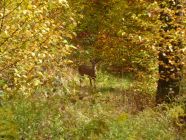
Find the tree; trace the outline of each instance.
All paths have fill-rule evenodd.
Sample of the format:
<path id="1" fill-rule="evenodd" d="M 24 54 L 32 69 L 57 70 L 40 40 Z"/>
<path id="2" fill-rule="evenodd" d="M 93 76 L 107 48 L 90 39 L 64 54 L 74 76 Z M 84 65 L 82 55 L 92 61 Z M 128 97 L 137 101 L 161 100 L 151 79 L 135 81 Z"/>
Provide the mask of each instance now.
<path id="1" fill-rule="evenodd" d="M 170 102 L 174 100 L 174 97 L 180 93 L 180 84 L 182 77 L 182 66 L 183 68 L 182 59 L 183 37 L 184 33 L 183 16 L 183 5 L 181 0 L 163 0 L 165 1 L 160 1 L 159 3 L 161 10 L 159 19 L 161 23 L 160 33 L 159 54 L 159 77 L 157 91 L 156 102 L 159 103 L 166 102 Z"/>
<path id="2" fill-rule="evenodd" d="M 94 56 L 101 57 L 104 62 L 105 68 L 108 69 L 119 72 L 134 70 L 137 72 L 140 70 L 145 71 L 149 71 L 153 70 L 156 59 L 156 51 L 154 46 L 154 41 L 152 38 L 156 29 L 154 22 L 151 21 L 152 18 L 148 15 L 148 11 L 152 8 L 151 2 L 135 0 L 131 2 L 131 0 L 124 1 L 120 0 L 105 0 L 99 1 L 93 0 L 91 1 L 79 0 L 80 2 L 75 1 L 80 5 L 83 5 L 81 9 L 79 5 L 77 11 L 81 14 L 79 22 L 76 31 L 77 31 L 77 35 L 75 43 L 79 45 L 79 50 L 76 55 L 85 58 Z"/>
<path id="3" fill-rule="evenodd" d="M 0 75 L 0 88 L 4 93 L 11 94 L 19 93 L 29 95 L 40 90 L 37 89 L 43 89 L 48 92 L 55 90 L 56 92 L 56 84 L 63 86 L 65 82 L 62 83 L 62 80 L 65 81 L 63 77 L 65 67 L 68 62 L 67 56 L 70 54 L 74 47 L 68 42 L 73 35 L 72 30 L 76 24 L 72 16 L 69 5 L 65 0 L 61 1 L 57 0 L 50 1 L 46 0 L 42 1 L 18 0 L 17 1 L 11 0 L 2 0 L 0 7 Z M 61 86 L 58 90 L 62 90 Z"/>

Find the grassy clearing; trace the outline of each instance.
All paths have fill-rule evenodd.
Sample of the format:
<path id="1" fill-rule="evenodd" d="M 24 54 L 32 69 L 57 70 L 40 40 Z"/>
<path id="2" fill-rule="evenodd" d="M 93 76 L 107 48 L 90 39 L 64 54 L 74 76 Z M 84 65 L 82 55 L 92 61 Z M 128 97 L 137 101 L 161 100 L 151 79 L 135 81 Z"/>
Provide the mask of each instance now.
<path id="1" fill-rule="evenodd" d="M 71 93 L 56 94 L 47 96 L 41 94 L 41 92 L 28 97 L 18 96 L 7 101 L 3 101 L 0 110 L 0 138 L 7 140 L 11 139 L 42 140 L 120 140 L 177 140 L 175 139 L 183 140 L 186 138 L 185 131 L 185 126 L 180 123 L 178 119 L 178 115 L 184 115 L 185 106 L 182 100 L 178 103 L 173 105 L 163 105 L 158 107 L 154 107 L 154 95 L 152 91 L 154 91 L 154 83 L 150 84 L 149 90 L 144 90 L 148 80 L 144 82 L 138 81 L 129 75 L 126 75 L 126 77 L 120 78 L 104 73 L 99 75 L 97 82 L 97 89 L 93 90 L 87 85 L 88 80 L 85 79 L 83 88 L 79 88 L 77 77 L 75 77 L 72 85 Z M 144 86 L 137 86 L 138 83 Z"/>

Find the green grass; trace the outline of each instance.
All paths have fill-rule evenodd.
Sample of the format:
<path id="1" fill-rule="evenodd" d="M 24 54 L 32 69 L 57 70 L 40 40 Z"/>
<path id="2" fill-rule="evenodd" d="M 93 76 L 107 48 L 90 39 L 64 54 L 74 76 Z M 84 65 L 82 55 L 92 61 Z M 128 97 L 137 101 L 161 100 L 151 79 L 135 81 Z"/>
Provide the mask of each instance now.
<path id="1" fill-rule="evenodd" d="M 101 92 L 105 92 L 110 91 L 108 92 L 115 90 L 126 90 L 130 88 L 130 86 L 132 83 L 133 82 L 131 77 L 130 75 L 126 75 L 120 78 L 118 77 L 114 77 L 116 76 L 106 73 L 102 73 L 100 72 L 96 75 L 98 75 L 97 80 L 97 85 L 98 85 Z"/>
<path id="2" fill-rule="evenodd" d="M 178 115 L 184 115 L 184 104 L 182 100 L 178 103 L 170 105 L 163 105 L 158 107 L 154 107 L 154 96 L 153 92 L 154 88 L 154 83 L 149 80 L 140 82 L 130 75 L 124 75 L 126 76 L 121 78 L 105 73 L 98 74 L 97 83 L 97 89 L 94 90 L 89 87 L 88 79 L 85 78 L 84 85 L 82 89 L 79 86 L 78 81 L 78 77 L 74 77 L 73 83 L 69 83 L 72 87 L 68 89 L 68 93 L 56 94 L 51 93 L 47 96 L 43 95 L 41 90 L 29 97 L 17 96 L 8 100 L 2 100 L 2 105 L 0 108 L 0 139 L 10 140 L 13 139 L 18 140 L 22 139 L 31 140 L 111 140 L 177 140 L 175 139 L 183 140 L 186 138 L 185 131 L 185 126 L 179 124 Z M 152 92 L 147 89 L 152 89 Z M 144 87 L 148 85 L 148 88 Z"/>

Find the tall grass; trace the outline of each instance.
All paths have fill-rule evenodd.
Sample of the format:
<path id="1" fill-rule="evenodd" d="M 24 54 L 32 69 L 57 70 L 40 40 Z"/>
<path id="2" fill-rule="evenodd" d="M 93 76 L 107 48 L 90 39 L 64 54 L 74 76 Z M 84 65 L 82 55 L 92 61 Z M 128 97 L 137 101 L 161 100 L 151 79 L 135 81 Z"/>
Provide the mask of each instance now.
<path id="1" fill-rule="evenodd" d="M 153 94 L 149 93 L 139 88 L 137 91 L 134 87 L 136 83 L 130 76 L 121 78 L 116 77 L 112 75 L 108 75 L 107 73 L 103 73 L 98 76 L 97 83 L 97 88 L 93 93 L 85 78 L 84 91 L 79 88 L 77 77 L 71 83 L 72 89 L 68 89 L 70 94 L 59 93 L 54 95 L 52 93 L 47 96 L 42 95 L 42 89 L 38 92 L 29 97 L 19 96 L 6 100 L 2 100 L 2 105 L 0 108 L 0 139 L 9 140 L 19 140 L 23 139 L 28 140 L 105 140 L 175 140 L 177 139 L 182 140 L 186 139 L 185 130 L 185 126 L 179 120 L 179 115 L 185 115 L 185 105 L 182 98 L 178 103 L 170 105 L 164 105 L 157 107 L 153 107 Z"/>

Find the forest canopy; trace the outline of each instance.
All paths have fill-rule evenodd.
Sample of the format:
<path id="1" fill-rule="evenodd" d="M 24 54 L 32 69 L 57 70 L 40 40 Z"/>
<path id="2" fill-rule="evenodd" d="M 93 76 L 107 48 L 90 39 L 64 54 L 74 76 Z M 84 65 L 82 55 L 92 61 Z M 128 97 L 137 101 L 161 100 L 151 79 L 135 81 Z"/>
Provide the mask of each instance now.
<path id="1" fill-rule="evenodd" d="M 119 139 L 133 140 L 142 139 L 168 139 L 185 139 L 186 109 L 185 105 L 186 101 L 185 95 L 186 91 L 185 48 L 186 2 L 181 0 L 76 0 L 0 0 L 0 139 L 57 139 L 68 140 Z"/>

